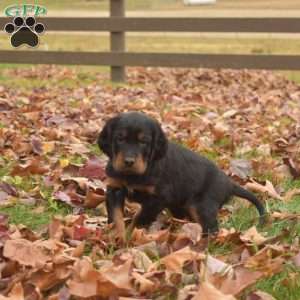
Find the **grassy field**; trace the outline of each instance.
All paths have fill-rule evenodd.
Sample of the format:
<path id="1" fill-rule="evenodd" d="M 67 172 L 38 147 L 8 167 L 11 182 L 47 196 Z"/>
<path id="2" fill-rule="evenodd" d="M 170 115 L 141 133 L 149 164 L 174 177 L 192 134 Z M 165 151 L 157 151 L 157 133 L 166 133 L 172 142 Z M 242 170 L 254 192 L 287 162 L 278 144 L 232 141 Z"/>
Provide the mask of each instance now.
<path id="1" fill-rule="evenodd" d="M 161 34 L 153 36 L 153 35 L 146 34 L 142 36 L 134 35 L 128 35 L 127 40 L 127 50 L 131 52 L 161 52 L 196 53 L 255 54 L 300 54 L 300 39 L 292 38 L 288 39 L 283 37 L 279 38 L 273 35 L 256 35 L 248 36 L 240 34 L 232 34 L 225 36 L 210 36 L 203 34 L 174 36 L 176 35 Z M 86 51 L 88 44 L 88 51 L 109 51 L 109 39 L 108 35 L 104 35 L 64 34 L 46 33 L 41 39 L 39 50 Z M 3 34 L 0 37 L 1 48 L 8 50 L 12 49 L 9 42 L 9 37 Z M 291 79 L 300 82 L 300 72 L 284 72 Z M 107 67 L 89 68 L 83 66 L 82 69 L 93 73 L 93 69 L 99 71 L 108 71 Z M 6 76 L 1 76 L 0 81 L 7 80 Z M 18 67 L 18 65 L 11 65 L 11 67 Z M 20 49 L 27 50 L 26 46 Z"/>
<path id="2" fill-rule="evenodd" d="M 141 35 L 128 35 L 127 40 L 127 50 L 131 52 L 172 52 L 195 53 L 208 53 L 261 54 L 300 54 L 300 39 L 277 38 L 273 35 L 254 36 L 232 35 L 221 37 L 211 37 L 207 35 L 196 34 L 194 35 L 168 35 L 168 33 L 156 35 L 147 34 Z M 109 51 L 109 39 L 108 35 L 94 34 L 90 35 L 86 34 L 66 34 L 46 33 L 41 39 L 39 50 L 46 50 L 83 51 Z M 1 48 L 7 50 L 12 49 L 7 35 L 1 35 L 0 40 Z M 22 47 L 23 50 L 29 50 L 25 47 Z"/>

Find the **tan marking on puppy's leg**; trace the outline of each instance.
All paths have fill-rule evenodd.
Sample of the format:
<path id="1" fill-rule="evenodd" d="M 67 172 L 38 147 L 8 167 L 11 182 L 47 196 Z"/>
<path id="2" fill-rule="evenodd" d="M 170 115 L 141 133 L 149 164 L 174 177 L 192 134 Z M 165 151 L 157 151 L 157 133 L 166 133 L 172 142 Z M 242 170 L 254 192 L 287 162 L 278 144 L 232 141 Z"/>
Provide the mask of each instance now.
<path id="1" fill-rule="evenodd" d="M 121 188 L 125 186 L 125 182 L 122 180 L 110 177 L 108 177 L 106 178 L 104 183 L 108 186 L 114 188 Z"/>
<path id="2" fill-rule="evenodd" d="M 141 212 L 142 208 L 142 206 L 140 206 L 134 216 L 129 226 L 128 227 L 127 231 L 129 235 L 131 235 L 133 231 L 136 226 L 137 220 Z"/>
<path id="3" fill-rule="evenodd" d="M 116 237 L 119 243 L 124 244 L 126 240 L 126 233 L 125 228 L 124 215 L 123 211 L 121 207 L 115 207 L 113 213 L 113 222 L 115 227 L 116 233 Z"/>
<path id="4" fill-rule="evenodd" d="M 134 190 L 147 193 L 148 194 L 153 194 L 151 195 L 155 194 L 155 186 L 153 185 L 133 185 L 135 184 L 131 185 L 127 188 L 131 191 L 131 190 L 133 191 Z"/>

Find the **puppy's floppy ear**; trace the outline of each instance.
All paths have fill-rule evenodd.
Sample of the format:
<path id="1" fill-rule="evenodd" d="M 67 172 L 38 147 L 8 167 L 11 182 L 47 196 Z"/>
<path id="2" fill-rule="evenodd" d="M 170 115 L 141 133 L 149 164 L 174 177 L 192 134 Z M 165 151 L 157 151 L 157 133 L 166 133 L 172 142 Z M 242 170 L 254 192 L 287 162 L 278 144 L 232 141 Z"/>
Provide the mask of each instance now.
<path id="1" fill-rule="evenodd" d="M 119 119 L 119 117 L 113 117 L 107 121 L 99 135 L 97 142 L 100 149 L 110 158 L 112 157 L 112 137 L 114 129 Z"/>
<path id="2" fill-rule="evenodd" d="M 154 133 L 154 142 L 152 152 L 153 150 L 153 160 L 158 160 L 164 157 L 167 151 L 168 145 L 168 143 L 167 138 L 160 125 L 157 121 L 156 121 Z"/>

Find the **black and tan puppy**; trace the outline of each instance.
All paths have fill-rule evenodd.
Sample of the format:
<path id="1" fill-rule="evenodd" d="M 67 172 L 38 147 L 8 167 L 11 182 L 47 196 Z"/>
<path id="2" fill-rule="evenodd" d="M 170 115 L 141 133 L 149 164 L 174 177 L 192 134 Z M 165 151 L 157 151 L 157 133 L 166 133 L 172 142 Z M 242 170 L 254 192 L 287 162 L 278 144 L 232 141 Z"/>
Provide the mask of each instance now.
<path id="1" fill-rule="evenodd" d="M 141 204 L 141 210 L 134 218 L 132 226 L 146 226 L 152 223 L 161 211 L 167 208 L 177 218 L 188 218 L 201 224 L 204 233 L 212 233 L 218 230 L 217 214 L 219 209 L 234 195 L 247 199 L 257 207 L 261 218 L 266 214 L 263 206 L 253 194 L 236 184 L 211 161 L 179 145 L 168 141 L 158 122 L 142 113 L 136 112 L 129 112 L 118 115 L 107 122 L 99 136 L 98 143 L 100 148 L 109 158 L 106 170 L 108 178 L 107 197 L 106 201 L 109 223 L 114 222 L 121 237 L 124 233 L 123 212 L 125 198 Z"/>

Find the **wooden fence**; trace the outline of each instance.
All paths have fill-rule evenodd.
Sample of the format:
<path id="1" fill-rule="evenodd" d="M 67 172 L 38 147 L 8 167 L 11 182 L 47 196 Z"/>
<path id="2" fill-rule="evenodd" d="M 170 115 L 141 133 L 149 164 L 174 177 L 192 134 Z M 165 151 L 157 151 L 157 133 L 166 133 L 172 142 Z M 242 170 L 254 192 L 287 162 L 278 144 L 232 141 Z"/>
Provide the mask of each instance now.
<path id="1" fill-rule="evenodd" d="M 60 64 L 85 65 L 106 65 L 111 66 L 111 80 L 116 81 L 125 81 L 125 66 L 132 66 L 189 67 L 222 68 L 230 68 L 239 69 L 244 68 L 255 69 L 300 70 L 300 55 L 274 55 L 222 54 L 208 54 L 152 53 L 130 53 L 125 51 L 125 32 L 218 32 L 263 33 L 300 33 L 300 18 L 176 18 L 147 18 L 125 17 L 125 0 L 110 0 L 110 17 L 104 18 L 61 18 L 49 17 L 39 20 L 45 24 L 47 31 L 110 31 L 110 52 L 81 52 L 59 51 L 35 51 L 0 50 L 0 63 Z M 7 24 L 8 18 L 1 17 L 0 22 L 0 28 Z"/>

